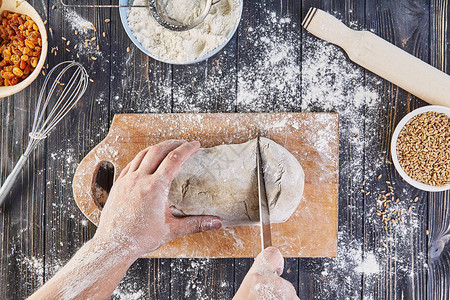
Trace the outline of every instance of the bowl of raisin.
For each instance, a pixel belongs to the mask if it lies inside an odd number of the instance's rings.
[[[43,68],[47,53],[48,45],[46,29],[44,23],[39,15],[33,7],[25,1],[20,2],[13,0],[6,1],[2,0],[0,10],[0,97],[6,97],[14,94],[22,90],[31,84],[36,79]]]

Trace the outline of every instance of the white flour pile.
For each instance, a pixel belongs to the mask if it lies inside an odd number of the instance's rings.
[[[151,14],[150,10],[145,8],[133,7],[128,10],[128,22],[133,34],[142,45],[146,49],[155,56],[166,61],[177,63],[192,61],[209,53],[225,42],[235,26],[239,22],[242,3],[241,0],[223,0],[212,6],[211,11],[202,24],[188,31],[179,32],[175,32],[165,28],[158,24]],[[144,6],[148,5],[148,0],[135,0],[132,4]],[[183,13],[175,9],[175,14],[178,18]],[[189,13],[184,16],[192,17],[192,13]],[[179,7],[184,8],[186,4]]]
[[[181,24],[185,25],[189,25],[201,15],[204,10],[206,6],[206,0],[193,0],[189,1],[183,0],[162,0],[160,4],[160,8],[162,13],[169,18]]]

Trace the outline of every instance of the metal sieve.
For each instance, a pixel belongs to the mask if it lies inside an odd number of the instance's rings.
[[[179,22],[173,18],[169,17],[162,7],[162,0],[149,0],[148,6],[121,5],[107,4],[71,4],[67,3],[63,0],[61,0],[61,4],[65,7],[73,7],[80,8],[84,7],[93,8],[111,8],[132,7],[149,8],[152,15],[157,22],[162,26],[170,30],[175,31],[186,31],[191,29],[201,24],[209,13],[212,6],[213,5],[221,1],[221,0],[205,0],[205,6],[201,14],[198,16],[188,24],[184,24]]]

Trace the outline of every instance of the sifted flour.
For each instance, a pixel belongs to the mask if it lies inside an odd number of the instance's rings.
[[[241,0],[223,0],[212,6],[209,14],[200,25],[190,30],[181,32],[175,32],[161,26],[153,17],[149,9],[136,7],[132,7],[128,9],[128,22],[133,34],[142,45],[146,49],[155,56],[166,61],[178,63],[182,63],[194,60],[209,53],[225,42],[235,26],[239,22],[242,3]],[[148,0],[136,0],[132,3],[137,6],[143,6],[148,5]],[[186,7],[186,4],[179,7],[182,8]],[[174,13],[178,19],[179,14]],[[186,16],[188,19],[192,14]]]
[[[178,23],[187,25],[192,23],[197,17],[201,15],[205,8],[206,4],[206,0],[195,0],[191,1],[181,0],[162,0],[160,3],[160,7],[162,12],[166,16],[173,20],[177,21]]]

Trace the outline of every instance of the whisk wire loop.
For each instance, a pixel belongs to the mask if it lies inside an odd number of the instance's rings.
[[[52,69],[44,82],[44,86],[46,86],[53,72],[60,66],[64,64],[68,64],[61,71],[57,76],[50,89],[47,96],[44,101],[40,98],[38,102],[37,111],[39,114],[37,121],[33,126],[32,131],[34,136],[47,136],[48,134],[78,101],[81,96],[80,93],[83,94],[87,87],[88,77],[87,73],[81,65],[75,62],[65,62],[59,64]],[[64,88],[46,118],[45,117],[46,110],[56,90],[61,84],[61,80],[68,70],[74,67],[77,68],[72,75],[68,83],[64,85]]]
[[[29,135],[29,142],[23,154],[6,180],[0,188],[0,206],[8,194],[25,163],[31,153],[43,139],[45,139],[56,126],[69,112],[77,103],[86,91],[88,84],[88,75],[85,69],[81,64],[71,61],[67,61],[58,64],[49,71],[44,81],[39,94],[33,120],[32,130]],[[47,87],[53,74],[63,66],[65,66],[60,70],[46,94]],[[73,68],[75,68],[66,85],[62,82],[65,75]],[[55,95],[56,90],[63,85],[64,87],[58,96]],[[51,108],[49,107],[52,102],[54,104]],[[55,96],[56,100],[52,101]]]

